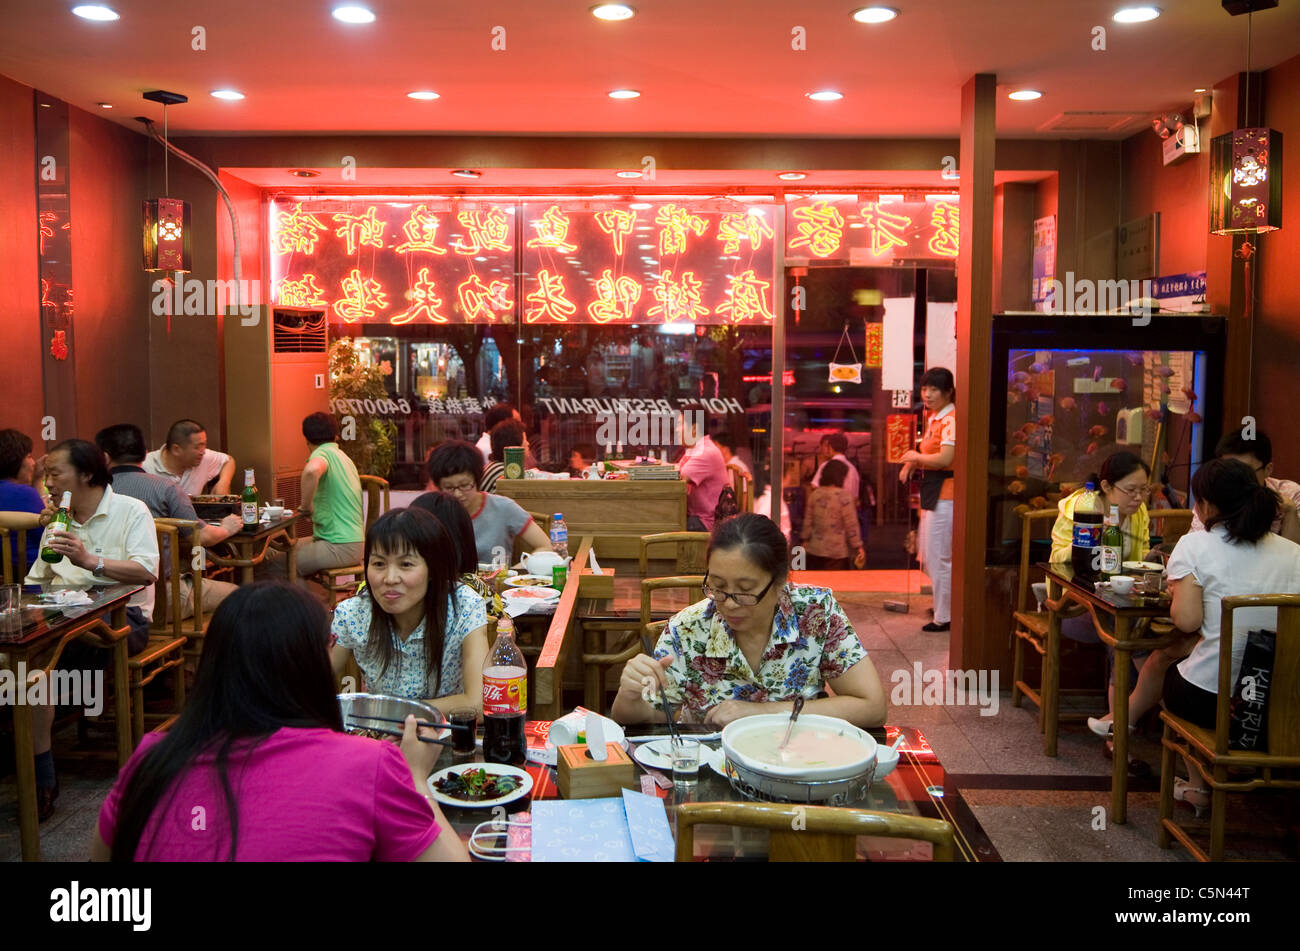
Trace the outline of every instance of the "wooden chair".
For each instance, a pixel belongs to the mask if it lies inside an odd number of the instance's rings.
[[[181,591],[182,566],[180,525],[190,526],[197,533],[198,523],[168,519],[155,521],[160,560],[155,589],[155,603],[148,641],[144,648],[128,657],[128,673],[131,702],[133,744],[138,745],[144,734],[146,719],[161,721],[168,717],[145,717],[143,689],[168,670],[175,670],[175,683],[173,692],[174,708],[171,715],[179,714],[185,702],[186,686],[184,673],[186,636],[180,633],[183,602]],[[195,590],[196,609],[201,613],[201,587]]]
[[[1158,547],[1170,553],[1178,540],[1190,530],[1194,513],[1189,509],[1153,509],[1148,511],[1151,535],[1160,537],[1161,541]]]
[[[1038,685],[1031,685],[1025,679],[1025,649],[1027,645],[1040,655],[1045,670],[1047,664],[1059,662],[1059,658],[1048,658],[1048,610],[1029,610],[1028,597],[1030,586],[1030,550],[1036,527],[1047,526],[1048,532],[1059,513],[1054,509],[1032,511],[1025,509],[1019,512],[1022,528],[1016,609],[1013,613],[1013,706],[1020,707],[1022,699],[1026,698],[1037,706],[1040,732],[1045,729],[1044,711],[1043,678]],[[1107,690],[1103,689],[1062,689],[1061,694],[1105,696]],[[1087,713],[1062,713],[1059,719],[1072,720],[1087,719]],[[1083,609],[1077,605],[1069,609],[1065,616],[1074,617],[1083,613]],[[1066,612],[1066,605],[1054,603],[1049,606]]]
[[[156,597],[152,629],[186,637],[185,655],[196,663],[201,653],[210,617],[204,616],[203,587],[209,576],[206,554],[200,540],[200,534],[205,522],[155,517],[155,527],[170,527],[189,538],[188,550],[177,555],[182,574],[191,575],[192,615],[183,619],[184,609],[183,590],[178,576],[173,574],[168,583],[155,585]]]
[[[651,548],[669,545],[676,547],[677,572],[702,573],[706,570],[707,548],[710,536],[708,532],[676,531],[641,536],[640,542],[639,561],[640,576],[645,579],[649,574],[649,552]]]
[[[28,531],[42,532],[37,513],[0,511],[0,544],[3,584],[21,584],[26,574],[25,560]],[[20,560],[25,564],[14,564],[12,547],[15,543],[10,540],[16,538],[16,547]]]
[[[629,636],[625,633],[621,638],[622,646],[611,653],[584,653],[582,657],[584,674],[584,707],[598,713],[603,713],[605,708],[607,671],[619,667],[643,651],[641,635],[649,636],[652,645],[667,624],[667,620],[651,622],[653,592],[670,589],[687,590],[688,603],[693,596],[697,600],[702,597],[703,575],[647,579],[641,580],[640,628]],[[601,632],[602,639],[607,632]]]
[[[1160,847],[1169,848],[1175,838],[1199,860],[1218,862],[1224,859],[1227,793],[1244,792],[1263,787],[1300,789],[1300,661],[1300,594],[1264,594],[1222,598],[1222,608],[1216,724],[1214,731],[1196,725],[1164,709],[1159,716],[1164,723],[1158,840]],[[1276,648],[1271,679],[1259,686],[1267,689],[1267,733],[1264,749],[1238,750],[1229,749],[1231,704],[1235,685],[1232,680],[1233,611],[1250,607],[1277,607]],[[1198,777],[1211,791],[1209,852],[1202,849],[1173,814],[1174,756],[1183,755],[1196,769],[1190,779],[1195,784]],[[1254,777],[1230,779],[1229,774],[1253,769]]]
[[[732,485],[739,509],[742,513],[752,511],[753,500],[752,487],[753,481],[751,475],[738,468],[731,467]]]
[[[737,826],[770,830],[769,861],[851,862],[856,860],[856,838],[862,836],[913,839],[933,843],[933,861],[951,862],[954,858],[955,840],[953,826],[941,820],[850,808],[742,802],[688,803],[676,807],[676,862],[692,862],[694,857],[694,826],[704,824]]]
[[[355,595],[365,576],[364,565],[358,564],[324,569],[308,576],[308,580],[314,581],[326,590],[331,610],[339,602]],[[367,532],[375,520],[391,507],[390,484],[383,478],[371,475],[359,475],[363,496],[364,528]]]

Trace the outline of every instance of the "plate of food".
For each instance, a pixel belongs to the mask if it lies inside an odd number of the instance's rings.
[[[526,604],[551,602],[559,599],[562,593],[556,588],[536,586],[517,587],[508,589],[502,593],[503,601]]]
[[[548,577],[540,575],[521,574],[504,579],[504,584],[510,588],[516,588],[533,586],[542,587],[553,587],[553,577]]]
[[[485,764],[474,763],[447,767],[429,777],[428,784],[433,798],[443,805],[465,808],[484,808],[507,804],[527,796],[533,786],[532,777],[522,768],[504,764]]]

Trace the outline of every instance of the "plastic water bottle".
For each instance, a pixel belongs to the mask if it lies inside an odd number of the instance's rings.
[[[567,526],[563,519],[562,513],[556,512],[553,516],[550,532],[550,539],[553,550],[562,558],[568,558],[568,548],[567,544],[568,534]]]
[[[1099,574],[1100,563],[1094,561],[1100,547],[1102,526],[1105,513],[1104,503],[1094,482],[1089,481],[1074,507],[1071,558],[1071,564],[1076,577],[1095,581]]]

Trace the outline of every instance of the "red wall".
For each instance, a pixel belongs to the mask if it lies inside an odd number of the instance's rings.
[[[0,281],[0,379],[3,383],[3,395],[0,399],[0,428],[17,428],[38,441],[43,410],[42,365],[39,313],[34,106],[33,89],[0,76],[0,169],[0,259],[3,263],[4,279]]]
[[[1294,403],[1300,388],[1300,271],[1296,266],[1300,259],[1300,55],[1265,73],[1265,120],[1268,126],[1283,133],[1286,147],[1283,151],[1283,228],[1260,237],[1256,287],[1257,301],[1250,411],[1273,440],[1275,472],[1282,477],[1300,481],[1300,440],[1295,436]]]
[[[1171,166],[1164,166],[1162,156],[1163,140],[1148,128],[1123,142],[1122,217],[1125,222],[1156,212],[1160,212],[1160,235],[1159,272],[1156,276],[1178,274],[1206,269],[1209,213],[1209,128],[1204,119],[1200,127],[1203,135],[1202,152]],[[1191,119],[1189,106],[1181,111],[1185,119]]]

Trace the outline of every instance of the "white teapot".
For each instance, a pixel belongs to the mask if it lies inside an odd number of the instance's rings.
[[[521,562],[526,573],[532,575],[550,576],[554,567],[568,564],[568,559],[561,558],[556,552],[549,550],[542,550],[521,556]]]

